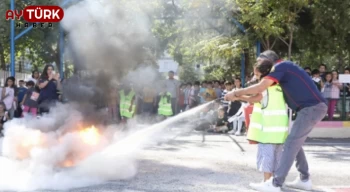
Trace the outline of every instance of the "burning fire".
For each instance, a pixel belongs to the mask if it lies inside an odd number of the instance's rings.
[[[82,145],[78,145],[74,148],[69,149],[71,150],[68,154],[64,159],[64,160],[59,163],[58,162],[58,166],[63,167],[71,167],[73,166],[90,155],[99,148],[100,144],[103,144],[103,137],[95,126],[90,126],[92,127],[78,129],[78,130],[68,133],[71,134],[76,134],[78,139]],[[53,146],[46,141],[46,134],[38,130],[33,130],[27,134],[19,137],[20,142],[16,147],[16,158],[23,160],[24,159],[30,158],[30,154],[33,148],[49,148]],[[56,138],[58,143],[65,142],[62,140],[66,135],[64,134]],[[89,147],[84,149],[84,146]]]
[[[98,130],[98,129],[93,126],[89,127],[91,128],[82,129],[84,130],[79,131],[79,134],[83,142],[86,144],[94,146],[98,144],[100,140],[101,136]]]
[[[44,139],[42,133],[38,130],[34,130],[36,131],[31,132],[23,138],[21,138],[22,140],[21,144],[17,146],[17,158],[22,160],[30,156],[30,150],[33,148],[38,147],[44,145]]]

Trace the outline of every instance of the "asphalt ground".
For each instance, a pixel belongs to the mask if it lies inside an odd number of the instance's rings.
[[[258,182],[262,180],[262,175],[256,171],[256,145],[248,144],[243,136],[238,137],[230,135],[219,134],[205,135],[205,142],[200,132],[191,132],[177,137],[172,140],[142,151],[141,157],[138,161],[138,174],[133,178],[128,180],[114,181],[107,182],[101,185],[91,186],[77,189],[65,190],[71,192],[113,192],[117,191],[122,192],[246,192],[255,191],[249,188],[249,182]],[[312,180],[314,184],[315,191],[320,192],[350,192],[350,139],[308,139],[304,149],[308,158]],[[287,180],[292,180],[298,175],[295,168],[293,166]],[[285,188],[283,190],[287,192],[299,191]],[[52,190],[41,190],[35,192],[48,192]]]

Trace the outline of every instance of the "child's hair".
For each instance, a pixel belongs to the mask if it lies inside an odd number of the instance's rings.
[[[8,87],[8,81],[11,80],[13,81],[13,83],[11,87],[12,88],[16,87],[15,86],[15,78],[11,76],[11,77],[6,78],[5,85],[5,87]]]
[[[331,72],[327,72],[326,71],[325,76],[326,77],[329,75],[331,76],[331,78],[329,82],[330,83],[332,83],[333,77],[332,79],[332,73]],[[326,83],[327,82],[328,82],[326,78],[325,78]]]
[[[317,69],[313,69],[315,70],[312,70],[311,74],[314,75],[319,75],[320,73],[321,72]]]
[[[227,82],[226,80],[225,85],[232,85],[232,82],[228,81]]]
[[[19,83],[24,83],[24,80],[19,80]]]
[[[32,81],[28,81],[26,84],[27,88],[28,87],[30,86],[32,87],[36,84]]]
[[[269,74],[273,66],[273,63],[269,60],[265,59],[261,59],[263,60],[260,60],[256,63],[254,67],[257,68],[255,69],[261,73],[261,75],[260,79],[261,79]]]

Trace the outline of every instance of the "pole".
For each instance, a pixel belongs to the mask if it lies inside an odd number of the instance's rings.
[[[63,58],[64,52],[64,32],[63,28],[60,23],[59,28],[59,51],[60,63],[60,67],[59,72],[60,70],[60,76],[62,80],[64,77],[64,61],[63,63],[64,57]]]
[[[244,51],[241,55],[241,79],[242,87],[244,87],[245,83],[245,56]]]
[[[260,41],[257,41],[256,44],[256,55],[258,58],[261,52],[261,45]]]
[[[15,21],[13,18],[10,22],[10,59],[11,61],[10,66],[10,70],[11,76],[15,76]],[[15,11],[15,0],[11,0],[10,5],[10,9],[14,11]]]

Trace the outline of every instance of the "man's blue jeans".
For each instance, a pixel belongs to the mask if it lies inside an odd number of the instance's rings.
[[[327,112],[327,105],[324,103],[320,103],[314,106],[301,109],[297,114],[296,120],[295,120],[290,133],[285,142],[279,166],[274,174],[273,185],[280,187],[282,186],[295,159],[296,159],[296,167],[300,174],[300,179],[304,181],[309,180],[309,170],[307,160],[304,152],[302,146],[307,138],[308,135],[312,130],[316,124],[322,120],[325,116]]]

